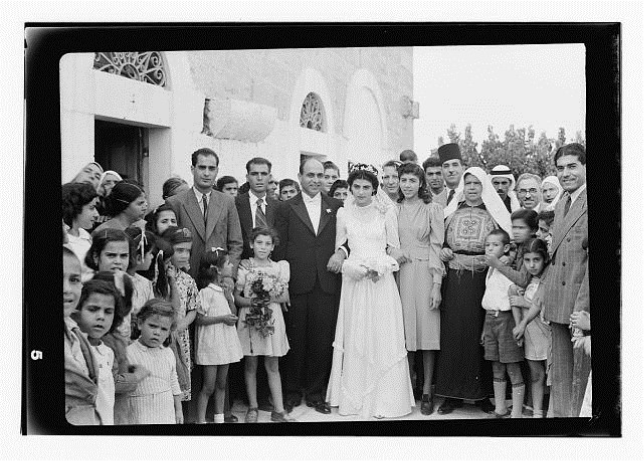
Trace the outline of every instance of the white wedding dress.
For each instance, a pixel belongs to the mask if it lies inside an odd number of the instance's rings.
[[[342,265],[343,281],[335,338],[332,370],[326,398],[332,407],[338,407],[339,415],[358,415],[362,418],[399,417],[410,413],[415,405],[409,373],[403,326],[402,306],[393,274],[398,268],[397,262],[387,254],[386,247],[399,248],[397,222],[394,207],[386,207],[383,202],[375,201],[364,207],[359,207],[347,200],[344,208],[338,209],[336,248],[348,241],[350,256]],[[378,282],[364,277],[364,265],[380,274]]]

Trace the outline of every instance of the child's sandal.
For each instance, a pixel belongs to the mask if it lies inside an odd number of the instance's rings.
[[[258,417],[258,408],[249,408],[246,414],[245,419],[245,423],[257,423]]]

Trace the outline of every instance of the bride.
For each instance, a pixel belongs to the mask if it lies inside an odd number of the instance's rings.
[[[352,169],[348,181],[352,195],[337,212],[337,224],[336,249],[347,243],[351,253],[342,266],[343,280],[335,338],[331,377],[327,393],[327,399],[331,406],[337,406],[341,415],[358,415],[362,418],[400,417],[410,413],[415,405],[409,374],[401,302],[393,274],[399,267],[397,262],[390,254],[398,254],[399,243],[395,207],[376,196],[378,189],[377,171],[371,166],[359,164]]]

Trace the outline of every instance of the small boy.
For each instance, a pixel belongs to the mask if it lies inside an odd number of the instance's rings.
[[[550,252],[552,240],[552,225],[554,221],[554,211],[541,211],[538,216],[538,226],[537,237],[543,240],[547,243],[548,249]]]
[[[82,332],[86,334],[97,365],[98,391],[96,399],[96,408],[101,418],[103,425],[114,425],[115,381],[112,373],[114,365],[114,354],[111,348],[101,341],[102,337],[112,330],[113,324],[118,325],[122,320],[118,314],[122,309],[119,305],[121,297],[114,284],[104,280],[93,279],[87,282],[83,287],[77,309],[72,315]]]
[[[490,267],[486,276],[486,287],[482,302],[482,306],[486,311],[485,323],[481,337],[481,342],[484,347],[484,360],[492,361],[494,394],[495,398],[495,416],[499,418],[507,417],[510,413],[507,408],[505,399],[506,393],[506,370],[512,384],[512,399],[513,405],[512,418],[518,418],[522,416],[522,412],[525,387],[519,363],[524,360],[524,353],[513,337],[512,331],[519,319],[515,316],[519,313],[513,311],[509,301],[508,290],[513,283],[494,267]],[[510,250],[510,238],[507,232],[500,228],[492,231],[486,238],[485,249],[486,255],[500,258]]]

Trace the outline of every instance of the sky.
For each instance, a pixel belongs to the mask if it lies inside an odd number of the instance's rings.
[[[472,125],[473,137],[479,148],[487,135],[487,126],[491,124],[500,138],[512,123],[516,128],[533,126],[538,137],[543,130],[551,138],[556,137],[560,126],[565,127],[568,140],[573,138],[577,130],[585,131],[585,49],[583,44],[554,44],[550,45],[501,45],[465,46],[414,47],[414,101],[419,102],[419,118],[414,121],[414,149],[422,158],[438,147],[438,137],[442,135],[448,143],[447,129],[453,122],[462,134],[468,122]]]

